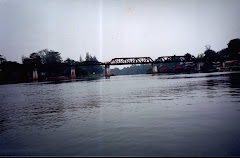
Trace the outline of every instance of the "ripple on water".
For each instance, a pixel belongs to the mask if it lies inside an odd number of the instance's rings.
[[[149,75],[129,76],[114,76],[109,80],[79,81],[73,82],[25,84],[5,85],[0,85],[0,97],[2,98],[0,106],[0,138],[4,138],[4,142],[0,140],[0,146],[6,148],[15,148],[21,150],[28,148],[33,155],[49,154],[54,155],[61,154],[70,155],[74,153],[81,156],[83,152],[87,155],[110,155],[114,152],[120,155],[141,155],[143,154],[156,156],[161,154],[188,156],[193,152],[203,156],[216,154],[223,155],[222,151],[231,153],[240,146],[239,141],[232,141],[240,139],[238,121],[240,119],[239,110],[240,95],[239,77],[234,73],[218,73],[206,74],[200,73],[197,74],[163,75],[153,76]],[[19,153],[13,151],[12,155],[18,155]],[[207,144],[205,140],[211,140]]]

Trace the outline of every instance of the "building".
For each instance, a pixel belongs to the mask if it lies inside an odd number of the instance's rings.
[[[176,73],[180,73],[185,72],[185,70],[183,66],[181,65],[177,65],[173,67],[173,72]]]
[[[164,64],[162,65],[160,65],[159,70],[160,73],[164,73],[171,72],[171,69],[169,68]]]

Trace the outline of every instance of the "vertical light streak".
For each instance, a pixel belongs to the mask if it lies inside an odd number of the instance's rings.
[[[102,18],[103,14],[102,13],[103,9],[102,6],[103,8],[102,4],[102,0],[99,0],[99,52],[100,56],[99,61],[104,62],[102,61],[103,59],[102,54],[103,56],[102,52],[103,48],[103,37],[102,28],[102,24],[103,16]]]

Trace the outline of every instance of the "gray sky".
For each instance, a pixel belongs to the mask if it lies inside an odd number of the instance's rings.
[[[227,47],[227,43],[232,39],[240,37],[240,20],[239,16],[240,0],[0,0],[0,54],[6,56],[7,60],[21,62],[21,55],[29,56],[29,54],[46,48],[60,52],[64,61],[68,57],[79,61],[80,54],[84,59],[86,52],[96,56],[101,61],[109,61],[115,57],[134,57],[149,56],[155,59],[160,56],[174,55],[182,55],[189,53],[195,56],[205,51],[205,45],[210,45],[213,50],[217,51]]]

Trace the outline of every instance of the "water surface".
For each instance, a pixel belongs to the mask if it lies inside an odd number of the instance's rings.
[[[159,75],[155,76],[149,75],[115,76],[108,79],[103,79],[87,81],[49,82],[28,83],[0,85],[0,155],[7,155],[12,156],[17,155],[42,156],[46,155],[53,156],[59,156],[63,155],[74,156],[157,156],[240,156],[240,128],[239,124],[240,116],[240,72],[222,72],[220,73],[201,73],[193,74]]]

